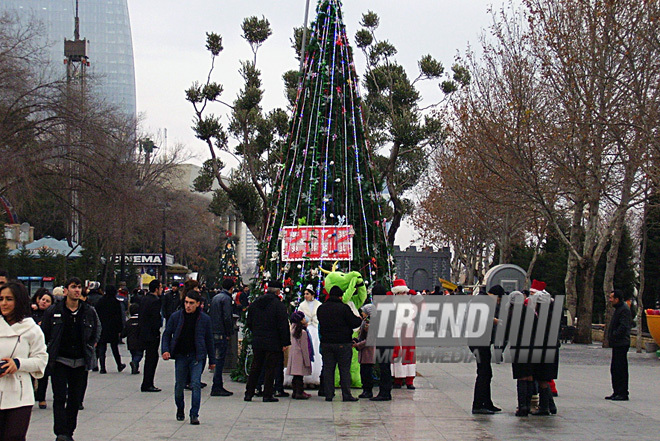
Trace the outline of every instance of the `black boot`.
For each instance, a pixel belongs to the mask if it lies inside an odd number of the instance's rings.
[[[369,399],[373,397],[373,393],[371,388],[367,389],[365,388],[362,393],[357,397],[360,398],[369,398]]]
[[[546,416],[550,415],[549,406],[549,399],[551,396],[550,390],[547,386],[546,388],[540,388],[539,395],[539,407],[538,411],[530,413],[533,415],[538,416]]]
[[[529,412],[531,412],[532,408],[531,406],[532,398],[535,393],[536,389],[534,381],[527,381],[527,396],[526,401],[527,407]]]
[[[517,380],[517,395],[518,407],[516,411],[515,416],[520,417],[524,417],[528,416],[529,410],[528,397],[528,393],[527,389],[528,383],[526,380]]]
[[[553,394],[551,392],[549,395],[549,410],[550,414],[555,415],[557,414],[557,408],[553,398]]]

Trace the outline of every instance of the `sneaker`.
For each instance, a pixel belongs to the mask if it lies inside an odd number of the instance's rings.
[[[197,416],[191,416],[190,419],[190,424],[193,425],[199,425],[200,423],[200,422]]]
[[[179,421],[184,421],[185,419],[185,414],[183,409],[178,409],[176,415],[176,420]]]

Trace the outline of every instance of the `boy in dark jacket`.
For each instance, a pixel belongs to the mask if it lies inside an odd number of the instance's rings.
[[[58,439],[71,439],[77,425],[77,417],[86,384],[87,372],[97,365],[95,346],[100,337],[101,331],[100,321],[93,307],[81,301],[82,281],[74,277],[67,280],[64,287],[65,300],[50,307],[44,314],[41,326],[47,343],[53,393],[54,431]]]
[[[198,416],[201,402],[201,376],[208,356],[210,369],[215,368],[212,326],[210,317],[202,311],[201,306],[202,297],[197,288],[187,292],[184,299],[184,309],[173,313],[167,323],[162,340],[162,358],[167,361],[171,358],[175,360],[175,401],[177,408],[176,419],[181,422],[185,417],[184,410],[184,389],[189,377],[192,390],[190,417],[190,424],[195,425],[199,424]]]
[[[131,368],[131,374],[134,375],[139,374],[139,365],[143,357],[144,350],[141,348],[139,340],[139,321],[138,323],[139,304],[131,304],[129,310],[130,316],[129,320],[125,323],[121,336],[123,338],[127,338],[127,345],[131,355],[131,360],[130,364]]]

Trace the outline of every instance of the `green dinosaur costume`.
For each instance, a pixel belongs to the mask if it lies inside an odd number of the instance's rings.
[[[325,280],[325,288],[328,293],[335,285],[341,288],[344,293],[342,301],[350,306],[354,305],[356,311],[363,306],[367,298],[367,291],[361,274],[356,271],[345,273],[336,270],[336,263],[331,272],[323,271],[327,274]],[[355,388],[362,388],[360,373],[360,367],[358,361],[358,352],[354,348],[351,363],[351,386]],[[339,387],[339,374],[337,369],[335,373],[335,386]],[[355,332],[353,337],[357,337],[357,332]]]

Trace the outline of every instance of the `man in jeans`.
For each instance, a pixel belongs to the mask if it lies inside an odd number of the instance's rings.
[[[184,389],[189,377],[192,390],[190,416],[190,424],[197,425],[201,400],[201,378],[207,355],[209,359],[209,368],[213,369],[216,365],[214,357],[213,336],[210,317],[202,311],[200,307],[202,298],[198,286],[187,292],[184,299],[184,309],[173,313],[167,323],[162,340],[162,358],[167,361],[171,358],[175,360],[175,401],[177,408],[176,419],[181,422],[185,419],[184,404]]]
[[[76,428],[81,396],[86,383],[87,371],[91,370],[96,364],[95,346],[100,337],[101,330],[96,312],[92,306],[81,301],[82,283],[80,279],[74,277],[67,280],[64,286],[65,300],[50,307],[45,313],[42,320],[42,327],[48,348],[53,392],[54,429],[58,441],[71,441]]]
[[[230,396],[234,394],[223,387],[223,370],[228,343],[233,333],[232,302],[232,292],[235,284],[232,279],[224,279],[222,282],[222,290],[212,298],[210,308],[210,315],[212,326],[215,351],[216,367],[213,378],[213,383],[210,396]]]
[[[335,368],[338,364],[343,401],[358,401],[358,398],[353,397],[350,390],[351,382],[350,369],[353,347],[352,335],[354,329],[361,325],[362,320],[352,312],[351,308],[342,302],[343,291],[337,286],[333,286],[329,293],[329,299],[316,310],[319,323],[320,349],[323,360],[323,382],[325,389],[325,401],[332,401],[334,396],[334,378]]]

